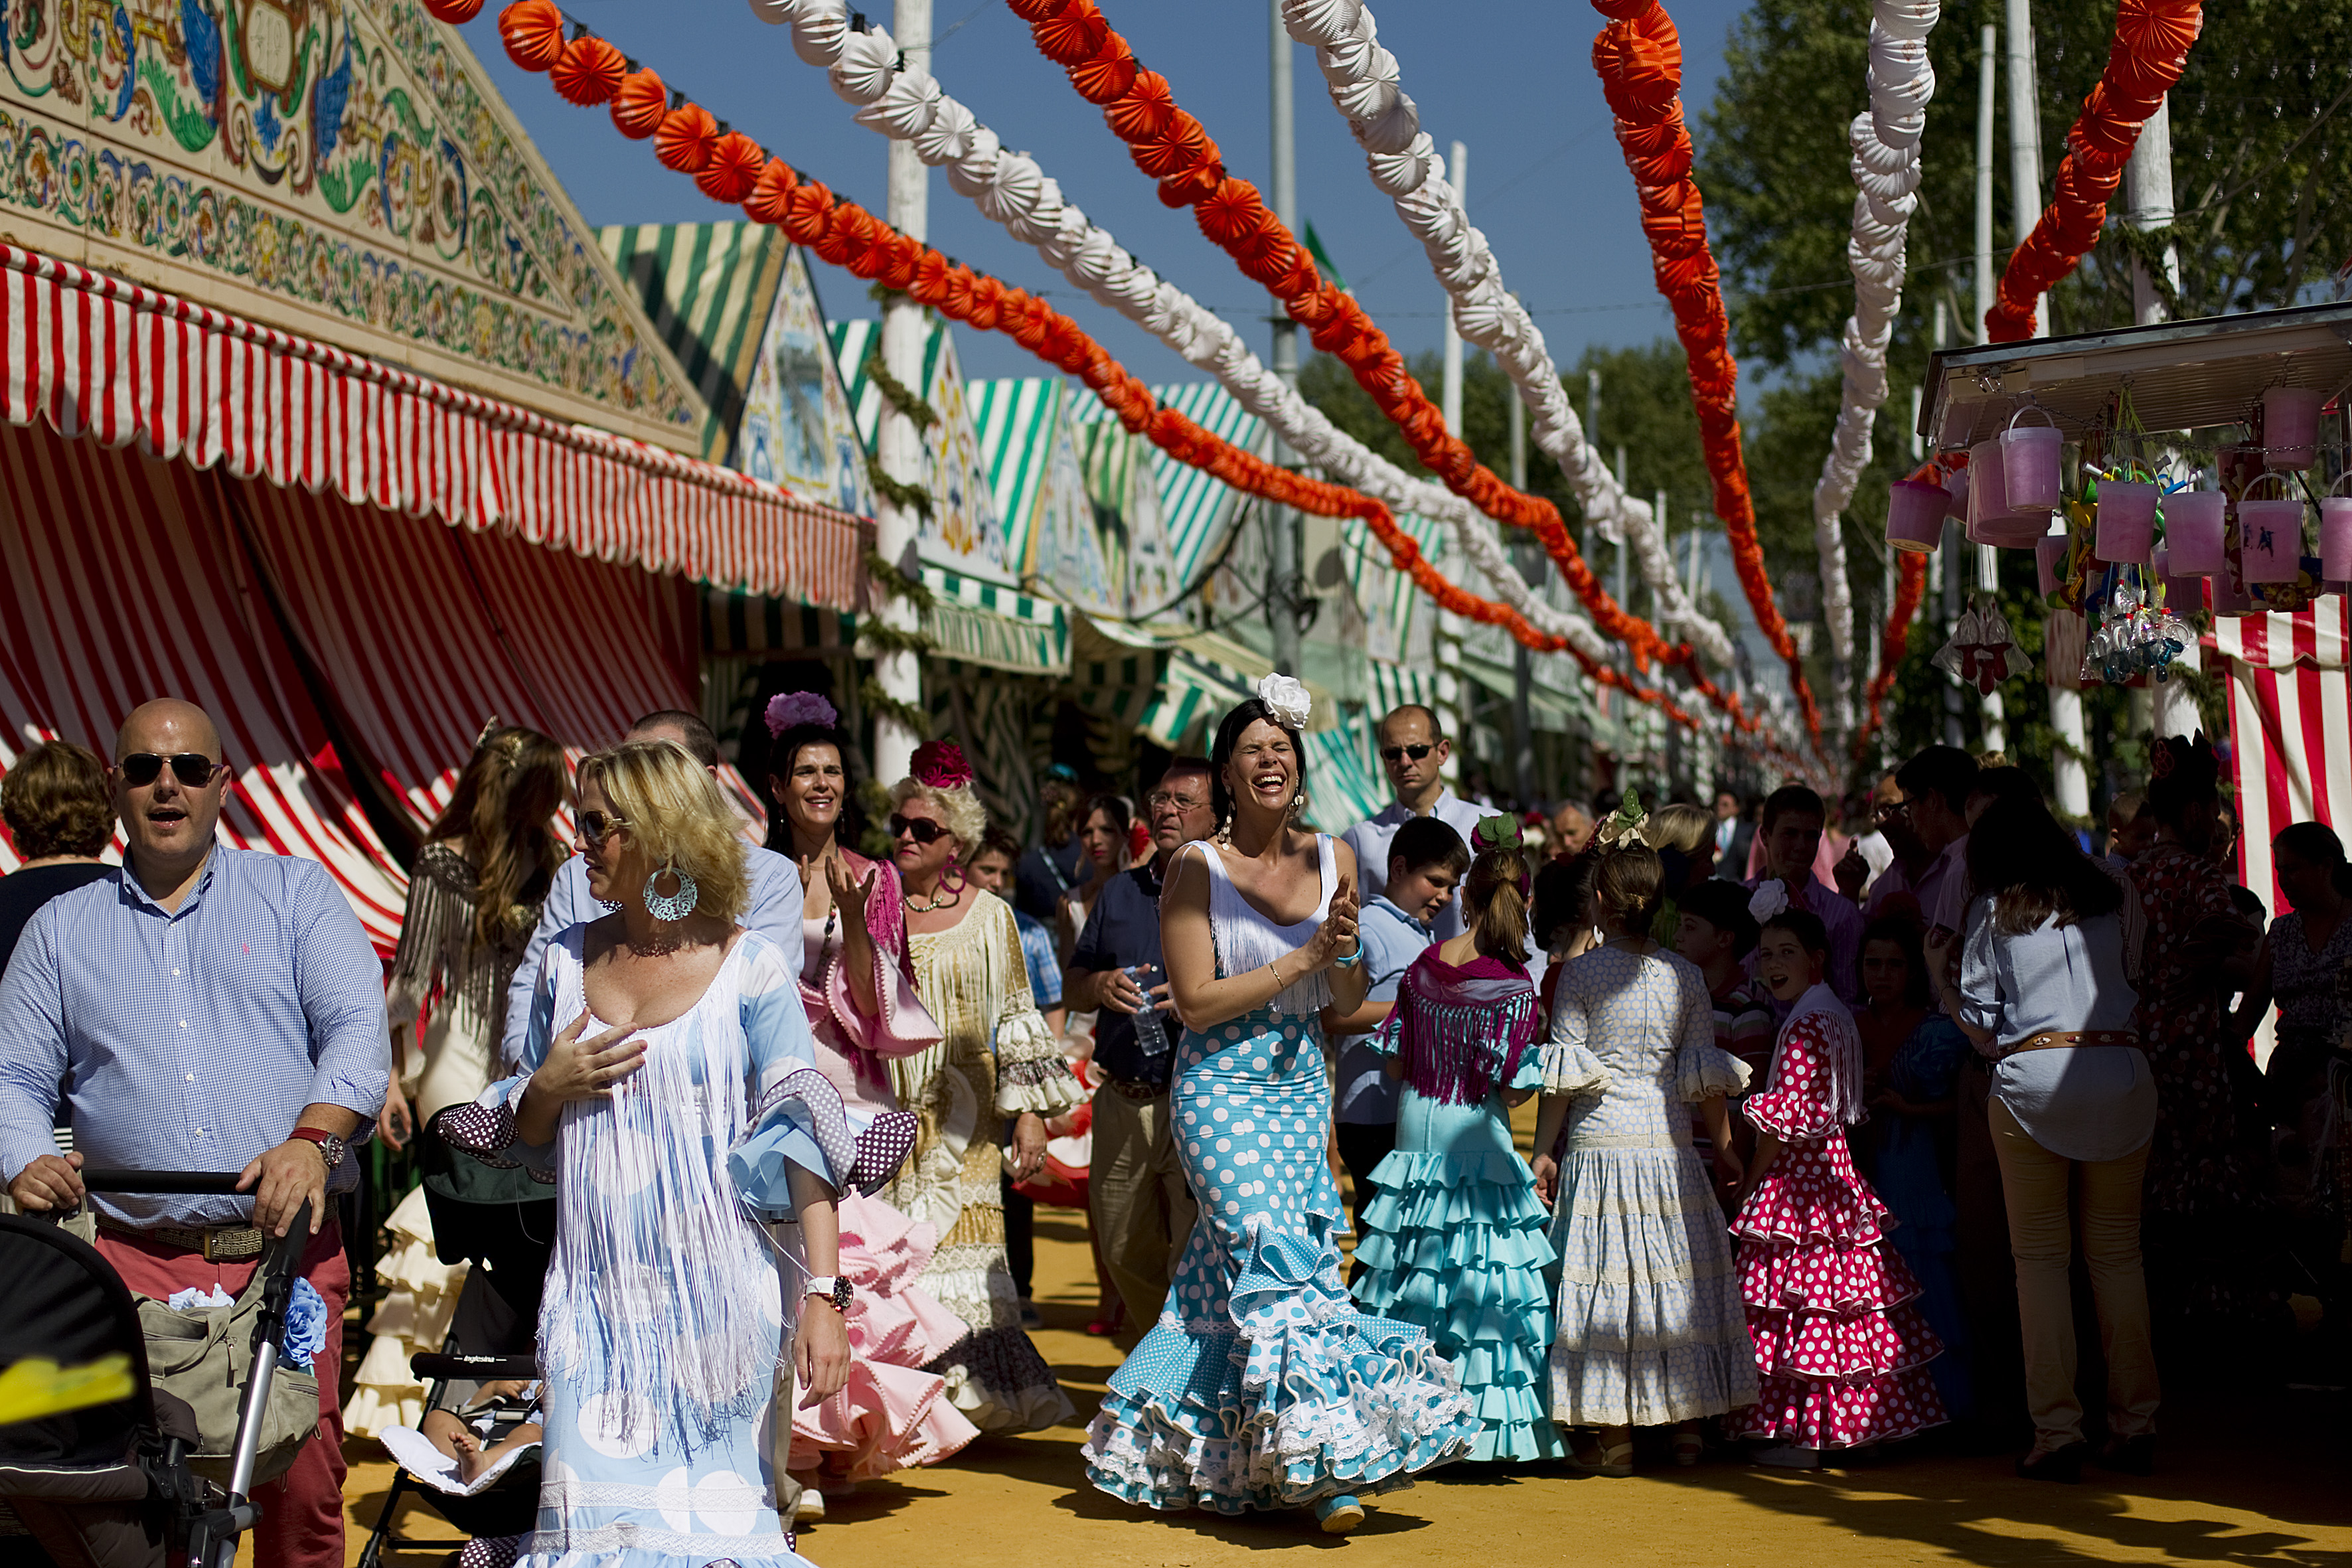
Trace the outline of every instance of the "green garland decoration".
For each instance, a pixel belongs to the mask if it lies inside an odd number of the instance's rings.
[[[865,648],[873,651],[868,654],[908,653],[921,655],[935,651],[936,646],[930,639],[918,631],[905,631],[870,616],[861,622],[857,628],[857,641]]]
[[[907,574],[876,550],[869,548],[865,554],[864,563],[869,578],[887,591],[890,596],[908,602],[919,612],[928,612],[935,606],[936,599],[931,590],[916,576]]]
[[[878,494],[900,508],[915,510],[927,521],[933,516],[933,500],[928,489],[919,484],[903,482],[890,477],[883,468],[877,455],[869,451],[866,455],[866,463],[869,480]]]
[[[921,709],[896,699],[886,691],[877,679],[869,676],[859,687],[860,702],[877,717],[893,719],[918,735],[927,735],[929,731],[928,717]]]
[[[928,429],[939,416],[926,401],[898,379],[887,367],[877,347],[870,350],[861,367],[867,379],[894,408],[921,430]]]

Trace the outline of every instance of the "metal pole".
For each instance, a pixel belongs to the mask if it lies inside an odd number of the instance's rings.
[[[1274,664],[1285,674],[1298,675],[1301,658],[1297,608],[1303,572],[1300,518],[1289,508],[1269,505],[1264,510],[1271,584],[1267,604]],[[1271,195],[1276,214],[1293,233],[1297,232],[1293,99],[1294,46],[1283,26],[1279,0],[1270,0],[1270,109],[1272,155]],[[1296,324],[1277,301],[1273,310],[1273,369],[1277,376],[1295,387],[1299,371]],[[1269,427],[1273,462],[1284,466],[1294,464],[1296,457]]]
[[[2022,244],[2032,232],[2041,214],[2041,156],[2035,59],[2030,0],[2007,0],[2008,36],[2007,53],[2013,244]],[[2044,336],[2044,310],[2038,298],[2033,307],[2032,336]]]
[[[1532,650],[1514,640],[1513,703],[1516,794],[1522,809],[1540,806],[1532,711]],[[1509,478],[1514,489],[1525,489],[1527,456],[1524,406],[1515,391],[1507,396],[1509,441]],[[1513,551],[1515,567],[1527,552],[1522,546]]]
[[[2146,121],[2125,170],[2125,191],[2131,222],[2142,231],[2168,228],[2175,215],[2168,96]],[[2162,299],[2143,265],[2134,260],[2135,321],[2150,325],[2168,319]],[[2177,295],[2179,279],[2178,248],[2168,240],[2163,254],[2165,279]]]
[[[1985,342],[1986,320],[1994,303],[1996,280],[1993,267],[1993,162],[1995,128],[1996,58],[1999,50],[1998,27],[1990,22],[1982,26],[1980,38],[1979,103],[1977,133],[1975,227],[1975,317],[1970,336],[1976,342]]]
[[[1442,721],[1448,733],[1455,738],[1445,773],[1449,783],[1458,784],[1465,755],[1470,704],[1461,673],[1461,643],[1467,627],[1460,616],[1441,610],[1437,624],[1437,692]],[[1461,435],[1463,344],[1448,301],[1443,312],[1444,349],[1441,413],[1450,432]],[[1450,177],[1459,200],[1466,205],[1466,147],[1458,140],[1451,144]],[[1282,29],[1279,0],[1275,0],[1276,29]]]
[[[901,384],[921,393],[928,328],[921,305],[901,293],[886,303],[880,328],[883,363]],[[927,236],[928,171],[910,142],[894,142],[888,146],[887,216],[894,227],[919,241]],[[931,476],[922,431],[886,398],[882,400],[877,429],[877,457],[883,472],[900,483],[927,484]],[[908,577],[919,577],[918,545],[919,517],[915,509],[877,497],[877,552]],[[915,727],[887,711],[877,716],[874,763],[877,777],[892,782],[907,774],[919,734]],[[921,668],[916,653],[878,650],[874,661],[876,680],[887,697],[919,711],[923,707]],[[895,0],[892,34],[911,65],[927,66],[931,35],[931,0]],[[919,614],[906,598],[880,595],[880,618],[885,626],[908,634],[919,630]]]

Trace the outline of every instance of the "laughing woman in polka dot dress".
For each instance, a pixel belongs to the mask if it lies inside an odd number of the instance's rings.
[[[817,1401],[842,1388],[851,1363],[838,1283],[837,1194],[877,1187],[896,1166],[912,1131],[889,1112],[853,1133],[838,1092],[818,1069],[793,963],[768,939],[736,923],[746,905],[745,850],[710,775],[679,747],[664,742],[625,744],[580,764],[579,836],[592,894],[617,911],[570,928],[551,946],[535,993],[521,1069],[453,1118],[449,1142],[495,1163],[522,1164],[556,1186],[558,1228],[538,1327],[546,1402],[538,1531],[511,1543],[523,1568],[799,1568],[775,1496],[776,1401],[798,1388]]]
[[[1457,1376],[1420,1328],[1358,1313],[1345,1290],[1335,1237],[1343,1214],[1326,1153],[1332,1106],[1318,1018],[1325,1005],[1351,1011],[1367,991],[1356,934],[1355,865],[1346,845],[1292,826],[1307,793],[1300,732],[1308,712],[1305,687],[1276,674],[1223,721],[1213,752],[1219,839],[1179,851],[1162,894],[1162,939],[1172,999],[1186,1026],[1177,1054],[1171,1100],[1181,1164],[1202,1209],[1159,1321],[1113,1377],[1084,1448],[1090,1480],[1117,1498],[1159,1510],[1248,1510],[1308,1506],[1327,1533],[1345,1533],[1363,1521],[1362,1497],[1408,1485],[1412,1473],[1466,1454],[1480,1426]]]

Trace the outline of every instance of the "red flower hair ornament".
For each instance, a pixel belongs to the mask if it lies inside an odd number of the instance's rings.
[[[911,761],[911,773],[917,783],[929,789],[950,790],[963,788],[972,784],[976,776],[960,746],[951,741],[929,741],[917,747]]]

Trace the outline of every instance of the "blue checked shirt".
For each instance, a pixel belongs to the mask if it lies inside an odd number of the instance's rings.
[[[390,1062],[382,966],[348,903],[321,865],[309,859],[215,846],[196,886],[174,914],[163,911],[129,874],[118,872],[53,900],[34,914],[0,984],[0,1169],[10,1180],[36,1157],[56,1152],[50,1131],[62,1079],[77,1147],[92,1167],[236,1173],[258,1154],[288,1139],[304,1106],[332,1102],[360,1115],[362,1137],[385,1098]],[[249,1219],[250,1197],[92,1195],[98,1213],[137,1225],[220,1226]],[[349,1152],[329,1184],[337,1192],[357,1184],[358,1161]]]

